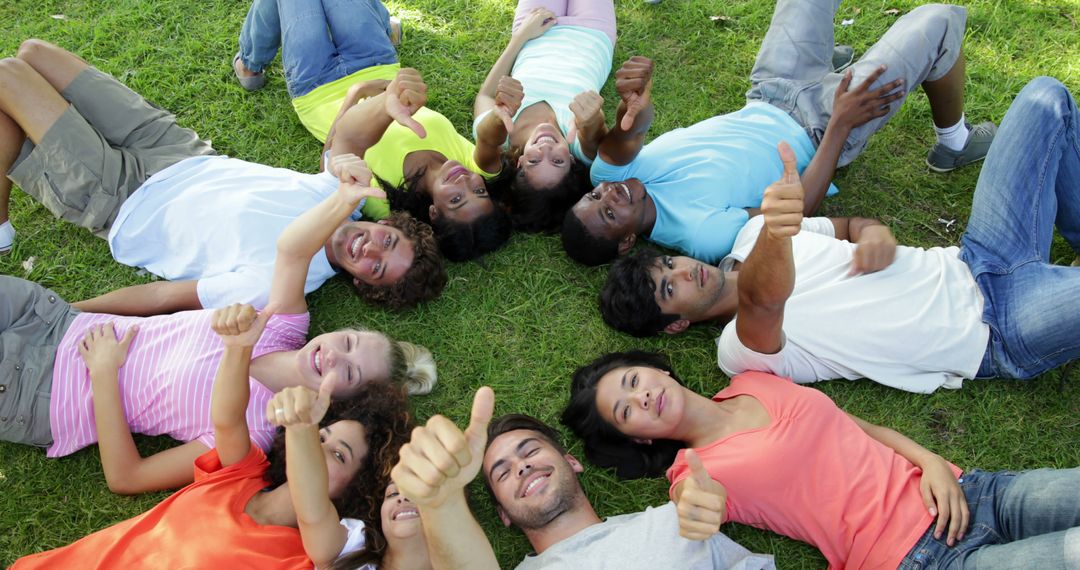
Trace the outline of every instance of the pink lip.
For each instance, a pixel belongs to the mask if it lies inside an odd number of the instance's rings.
[[[657,402],[656,404],[657,410],[657,416],[660,416],[666,403],[666,398],[665,393],[663,390],[657,398]]]
[[[705,284],[707,279],[707,275],[704,269],[704,265],[700,266],[699,265],[699,270],[701,278],[701,285],[703,288]]]
[[[452,168],[444,180],[445,182],[449,182],[456,181],[456,179],[467,174],[468,170],[462,166],[457,166]]]

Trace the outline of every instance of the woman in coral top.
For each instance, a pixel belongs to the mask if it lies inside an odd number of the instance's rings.
[[[210,407],[215,433],[215,448],[194,460],[194,481],[148,512],[88,536],[68,546],[22,558],[11,568],[247,568],[303,569],[328,566],[341,555],[349,540],[347,523],[338,517],[360,517],[361,496],[385,486],[398,447],[407,439],[410,426],[406,398],[400,388],[381,383],[365,384],[350,401],[330,403],[330,396],[338,377],[336,370],[327,375],[317,393],[305,387],[290,387],[276,394],[262,411],[271,423],[286,428],[276,436],[284,444],[284,457],[276,457],[274,466],[251,440],[245,413],[249,402],[249,370],[253,348],[275,309],[269,308],[258,315],[250,305],[236,305],[215,311],[212,327],[226,345],[214,384]],[[89,332],[79,347],[93,374],[109,375],[122,366],[136,330],[132,328],[118,341],[110,325],[102,325]],[[275,465],[279,471],[283,462],[286,479],[273,487]]]
[[[586,457],[600,465],[614,468],[624,478],[660,475],[667,466],[671,497],[678,505],[680,532],[686,538],[702,540],[717,532],[721,523],[730,520],[769,530],[817,546],[833,568],[1021,568],[1063,568],[1076,565],[1080,542],[1080,469],[1009,472],[963,471],[894,430],[868,423],[843,411],[821,392],[766,373],[752,372],[734,376],[730,385],[710,399],[685,388],[664,356],[652,352],[610,353],[577,370],[562,421],[585,440]]]

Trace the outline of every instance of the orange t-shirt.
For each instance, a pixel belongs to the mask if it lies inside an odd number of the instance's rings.
[[[20,558],[11,568],[15,570],[43,568],[167,568],[172,569],[215,568],[310,569],[314,566],[304,551],[299,530],[289,527],[258,524],[243,511],[248,501],[266,485],[263,475],[269,464],[263,452],[253,443],[249,454],[238,463],[223,468],[215,449],[205,453],[194,462],[195,480],[145,513],[92,534],[68,546]]]
[[[824,393],[760,371],[735,375],[730,386],[712,397],[715,402],[745,394],[756,398],[770,414],[771,422],[766,427],[738,432],[696,450],[710,476],[726,487],[728,519],[771,531],[815,545],[827,559],[831,568],[896,568],[930,525],[932,519],[924,506],[919,487],[922,471],[888,447],[869,436]],[[667,473],[672,489],[690,475],[683,450]],[[957,478],[962,470],[950,465]]]

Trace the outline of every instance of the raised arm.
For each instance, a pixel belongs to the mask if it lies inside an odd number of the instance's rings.
[[[89,370],[100,456],[103,470],[109,489],[115,493],[127,495],[179,487],[193,481],[193,460],[208,450],[202,443],[192,441],[145,458],[141,456],[133,440],[123,409],[123,403],[119,388],[119,370],[124,365],[129,348],[138,330],[137,326],[129,327],[121,339],[117,339],[114,325],[110,323],[90,328],[78,347]]]
[[[852,80],[852,71],[848,69],[841,81],[834,96],[833,111],[825,132],[812,160],[802,174],[801,179],[805,192],[804,215],[810,216],[816,211],[827,192],[833,178],[838,160],[848,137],[853,129],[869,121],[886,115],[889,111],[889,104],[903,96],[902,83],[899,79],[874,90],[869,89],[887,68],[883,65],[870,74],[865,81],[852,91],[848,90]]]
[[[196,310],[202,308],[197,291],[197,281],[159,281],[122,288],[72,305],[83,312],[102,313],[125,316],[149,316],[172,313],[187,310]]]
[[[305,551],[317,568],[325,568],[335,561],[347,541],[347,533],[329,496],[328,472],[320,441],[319,424],[330,405],[330,395],[337,380],[337,372],[332,372],[323,380],[318,393],[304,387],[290,387],[280,392],[267,404],[266,417],[272,424],[286,428],[286,476]]]
[[[289,315],[307,311],[304,289],[311,260],[342,222],[348,218],[365,197],[386,197],[383,191],[370,187],[372,174],[364,162],[354,155],[336,155],[333,159],[332,169],[336,171],[340,181],[337,191],[290,223],[278,238],[274,269],[268,306],[275,306],[275,310]]]
[[[511,34],[511,39],[490,70],[480,88],[474,101],[474,120],[497,106],[496,95],[502,77],[508,77],[521,50],[528,41],[540,36],[557,23],[554,13],[544,8],[537,8],[529,15],[518,29]],[[498,123],[503,122],[496,116],[493,122]],[[509,128],[502,133],[505,138]],[[480,125],[488,124],[487,120]]]
[[[336,128],[339,120],[343,117],[345,113],[362,99],[371,98],[384,92],[390,81],[382,79],[374,79],[355,84],[349,88],[338,112],[332,123],[324,144],[324,152],[329,149],[334,138]],[[319,167],[319,171],[322,171],[324,167],[324,162],[320,156]]]
[[[948,462],[940,456],[928,450],[912,440],[894,430],[868,422],[851,414],[847,414],[866,434],[894,451],[922,470],[920,489],[924,502],[930,515],[937,518],[934,536],[938,540],[947,529],[947,543],[950,547],[962,539],[968,527],[970,513],[965,496]]]
[[[780,143],[779,150],[784,166],[784,173],[780,181],[773,183],[765,191],[761,209],[764,219],[764,225],[752,250],[743,264],[738,279],[738,303],[736,330],[740,343],[758,353],[771,354],[778,352],[782,345],[782,329],[785,303],[793,291],[795,275],[791,238],[799,232],[803,217],[803,192],[797,171],[796,158],[788,143]]]
[[[489,387],[481,387],[474,397],[470,423],[464,432],[445,417],[437,415],[431,418],[425,426],[414,429],[410,442],[400,449],[400,459],[390,475],[400,491],[418,506],[432,565],[437,569],[498,569],[498,563],[491,545],[469,508],[464,495],[464,487],[475,478],[481,467],[487,438],[487,427],[493,415],[494,394]]]
[[[651,98],[653,63],[650,59],[640,56],[633,56],[616,71],[616,89],[620,96],[621,100],[617,110],[614,124],[599,143],[598,154],[603,161],[616,166],[629,164],[637,155],[643,146],[645,138],[654,116],[654,111]]]
[[[251,441],[245,414],[250,397],[249,370],[253,347],[260,337],[274,309],[269,308],[258,314],[252,306],[236,304],[215,310],[212,319],[212,328],[221,338],[225,348],[214,382],[211,399],[211,414],[215,435],[215,446],[222,466],[229,466],[242,460],[250,450]]]
[[[328,144],[325,148],[332,151],[332,155],[351,154],[363,157],[367,150],[379,142],[391,122],[396,121],[412,130],[421,138],[426,137],[426,130],[411,117],[427,102],[427,87],[418,71],[411,68],[401,68],[383,92],[343,111],[332,127],[333,137],[328,137]]]

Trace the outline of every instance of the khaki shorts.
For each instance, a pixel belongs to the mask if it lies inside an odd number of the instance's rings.
[[[105,237],[122,203],[152,175],[183,159],[195,156],[216,154],[208,142],[201,140],[194,131],[178,126],[173,115],[155,106],[111,76],[91,68],[78,75],[61,95],[71,104],[36,145],[27,139],[8,175],[15,184],[38,201],[57,217],[88,229],[101,237]]]
[[[50,406],[53,370],[57,348],[78,312],[52,291],[32,282],[0,274],[0,440],[43,447],[50,446],[53,440],[50,425]]]

